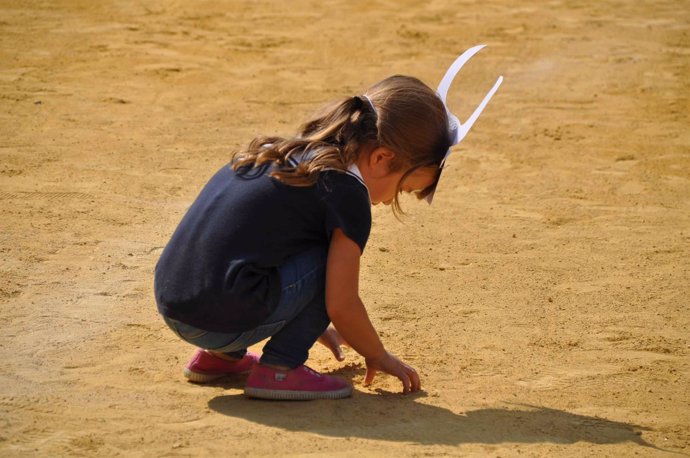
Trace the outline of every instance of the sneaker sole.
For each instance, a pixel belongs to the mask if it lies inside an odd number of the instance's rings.
[[[198,383],[204,383],[212,381],[220,378],[229,376],[247,374],[251,369],[241,372],[231,373],[208,373],[194,372],[186,368],[182,371],[184,376],[189,382]]]
[[[333,391],[326,391],[322,392],[314,391],[276,390],[265,389],[249,387],[245,387],[244,393],[248,396],[254,398],[272,400],[294,400],[298,401],[305,400],[330,399],[340,399],[350,397],[353,391],[352,387],[348,387]]]

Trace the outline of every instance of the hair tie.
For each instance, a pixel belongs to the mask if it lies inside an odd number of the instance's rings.
[[[367,100],[373,111],[376,116],[378,117],[378,112],[372,101],[367,95],[363,95],[363,97]]]
[[[437,93],[446,109],[449,123],[448,128],[449,137],[451,144],[444,156],[439,167],[443,169],[444,164],[451,152],[451,148],[462,141],[478,118],[503,81],[503,76],[499,76],[494,85],[471,115],[464,123],[460,123],[459,119],[449,110],[446,101],[448,91],[453,81],[460,70],[469,59],[486,46],[484,45],[478,45],[467,50],[457,58],[449,68],[438,86]],[[427,202],[431,204],[435,190],[426,197]]]

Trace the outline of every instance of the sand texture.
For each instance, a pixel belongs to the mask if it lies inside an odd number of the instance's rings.
[[[553,0],[548,2],[352,1],[23,1],[0,0],[0,456],[148,456],[301,455],[354,456],[690,456],[690,2],[683,0],[650,2]],[[323,347],[313,348],[309,364],[317,370],[345,375],[355,382],[354,398],[337,402],[269,403],[244,398],[242,377],[203,386],[186,383],[181,370],[194,349],[171,333],[156,312],[152,291],[154,264],[183,214],[211,174],[258,134],[289,134],[324,102],[360,93],[367,86],[394,73],[415,75],[434,87],[457,54],[478,42],[489,45],[469,63],[450,91],[449,103],[463,119],[502,73],[505,82],[451,160],[432,207],[404,199],[409,215],[399,224],[387,208],[374,208],[374,226],[362,263],[361,295],[387,347],[420,370],[424,392],[403,398],[398,380],[380,375],[371,387],[362,386],[365,366],[351,349],[341,364]]]

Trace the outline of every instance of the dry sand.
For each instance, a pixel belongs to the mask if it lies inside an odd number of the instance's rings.
[[[31,1],[0,1],[0,304],[0,455],[110,455],[161,456],[315,454],[319,455],[662,456],[690,455],[690,35],[690,2],[561,1],[539,2],[333,2]],[[193,349],[176,338],[157,315],[152,295],[152,270],[162,248],[205,180],[256,134],[289,133],[323,102],[354,93],[392,73],[414,74],[434,87],[455,55],[478,42],[490,45],[467,66],[451,91],[451,106],[467,115],[500,73],[506,81],[451,162],[432,207],[406,200],[409,216],[398,224],[386,208],[374,208],[374,229],[363,262],[361,294],[388,348],[408,360],[422,373],[424,392],[417,396],[398,396],[398,381],[382,375],[371,388],[362,387],[363,360],[349,350],[347,364],[337,363],[323,347],[314,348],[309,365],[353,378],[355,397],[338,402],[268,403],[243,398],[241,377],[202,387],[184,382],[180,371]]]

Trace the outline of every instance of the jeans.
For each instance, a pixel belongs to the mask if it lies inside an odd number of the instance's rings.
[[[266,320],[255,328],[241,333],[221,333],[202,330],[164,316],[165,323],[182,339],[198,347],[222,353],[235,358],[243,357],[248,347],[270,337],[270,339],[264,347],[261,362],[267,364],[286,366],[294,368],[304,363],[308,358],[308,351],[328,326],[330,322],[325,305],[325,271],[327,250],[319,246],[288,258],[279,269],[281,284],[281,295],[275,310]]]

